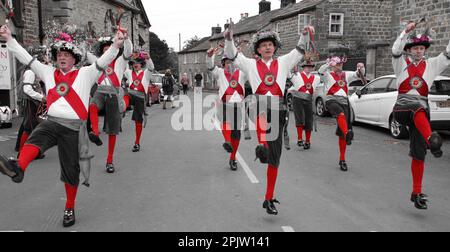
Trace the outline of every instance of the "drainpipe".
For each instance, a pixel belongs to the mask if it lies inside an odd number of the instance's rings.
[[[43,25],[42,8],[42,0],[38,0],[38,13],[39,31],[39,40],[41,45],[43,44],[45,36],[44,33]]]

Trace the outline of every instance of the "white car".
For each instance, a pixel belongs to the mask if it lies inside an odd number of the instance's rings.
[[[5,106],[1,106],[3,107],[0,107],[0,128],[11,128],[12,126],[12,118],[13,114],[9,107]]]
[[[398,90],[396,78],[393,74],[379,78],[373,81],[349,97],[352,111],[352,117],[353,121],[358,122],[365,123],[389,129],[393,137],[399,139],[408,137],[408,130],[406,126],[401,125],[393,119],[393,108],[396,102],[398,95]],[[434,130],[450,130],[450,77],[440,76],[434,82],[429,95],[429,101],[431,113],[431,125]]]

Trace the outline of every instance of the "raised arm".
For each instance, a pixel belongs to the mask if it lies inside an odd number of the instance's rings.
[[[432,70],[433,70],[436,76],[442,74],[450,65],[450,40],[449,43],[447,47],[445,52],[441,54],[437,57],[429,59],[428,61]]]
[[[29,65],[29,66],[33,71],[40,79],[45,80],[45,77],[53,72],[53,67],[44,64],[35,59],[12,37],[12,33],[7,25],[3,25],[0,29],[0,37],[7,41],[7,46],[9,51],[14,54],[14,55],[21,63],[25,65]]]
[[[114,39],[114,42],[112,46],[98,59],[97,59],[95,63],[87,67],[82,68],[85,72],[86,70],[87,78],[89,78],[89,82],[93,84],[100,76],[101,72],[103,72],[114,59],[116,58],[120,48],[123,46],[124,40],[124,34],[120,31],[118,31]]]
[[[323,82],[325,87],[325,91],[328,91],[331,87],[332,84],[334,84],[334,81],[330,73],[330,70],[333,64],[335,64],[335,63],[331,61],[321,66],[318,72],[321,77],[322,82]]]
[[[360,73],[363,75],[361,76],[365,76],[366,72],[365,65],[362,63],[358,63],[357,68],[358,69],[354,72],[347,72],[347,80],[349,84],[354,81],[361,79]]]
[[[240,69],[245,72],[248,73],[250,68],[254,63],[254,59],[246,58],[243,54],[239,52],[234,43],[233,38],[233,33],[234,25],[232,22],[229,27],[225,32],[224,34],[225,40],[225,46],[224,50],[226,55],[232,59],[234,60],[234,64]]]
[[[406,47],[408,36],[408,34],[415,29],[415,25],[416,24],[412,23],[407,26],[407,28],[400,35],[395,42],[392,49],[392,57],[393,55],[392,61],[394,72],[396,75],[400,75],[404,70],[406,67],[406,63],[403,56],[405,45]]]
[[[207,51],[206,62],[208,70],[212,73],[215,79],[217,79],[219,74],[219,70],[217,66],[215,64],[215,56],[218,50],[217,48],[211,48]]]
[[[290,70],[294,68],[304,58],[305,52],[311,39],[311,36],[313,36],[315,32],[314,28],[311,26],[306,26],[301,34],[297,45],[295,49],[290,52],[290,53],[279,58],[279,61],[282,66]]]

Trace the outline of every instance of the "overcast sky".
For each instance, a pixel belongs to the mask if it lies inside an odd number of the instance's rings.
[[[230,17],[236,22],[240,20],[240,13],[249,13],[249,16],[257,15],[259,11],[259,4],[260,0],[142,0],[152,25],[151,31],[157,34],[162,40],[166,40],[169,46],[178,51],[179,47],[179,33],[181,33],[182,47],[185,41],[197,35],[202,38],[211,35],[211,27],[215,26],[220,23],[221,28]],[[272,10],[280,7],[280,0],[271,0],[272,4]]]

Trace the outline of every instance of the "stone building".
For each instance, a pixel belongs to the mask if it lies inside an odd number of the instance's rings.
[[[260,11],[258,15],[250,17],[243,15],[241,20],[235,26],[236,43],[242,45],[245,56],[252,57],[253,53],[248,42],[256,32],[269,29],[278,31],[284,46],[278,51],[280,55],[287,53],[296,46],[302,29],[306,24],[312,24],[316,29],[316,43],[322,60],[326,59],[328,55],[333,53],[346,54],[350,61],[343,67],[348,70],[354,70],[357,62],[365,62],[367,66],[367,75],[370,80],[385,75],[393,73],[391,58],[391,51],[392,45],[398,35],[409,21],[416,21],[426,15],[430,26],[436,31],[437,35],[434,39],[434,45],[430,48],[428,56],[433,57],[444,51],[450,39],[450,0],[375,0],[371,1],[351,0],[281,0],[280,8],[271,10],[271,1],[262,0],[259,4]],[[224,39],[222,34],[213,34],[210,39],[210,43],[214,46]],[[450,75],[449,69],[444,75]]]
[[[106,34],[111,35],[112,31],[111,29],[112,25],[110,16],[122,9],[127,13],[122,21],[122,26],[128,29],[129,35],[133,42],[135,48],[139,48],[150,51],[150,34],[149,29],[151,25],[141,0],[36,0],[18,0],[13,2],[15,15],[9,25],[14,35],[19,42],[24,45],[40,45],[44,43],[44,39],[45,33],[44,28],[49,20],[55,21],[62,24],[64,23],[73,24],[90,32],[93,37],[98,37]],[[14,84],[20,77],[16,70],[15,64],[11,63],[11,84],[8,89],[0,87],[0,103],[15,108],[15,94]],[[5,20],[7,11],[4,7],[5,0],[1,0],[3,5],[0,11],[0,20]]]

